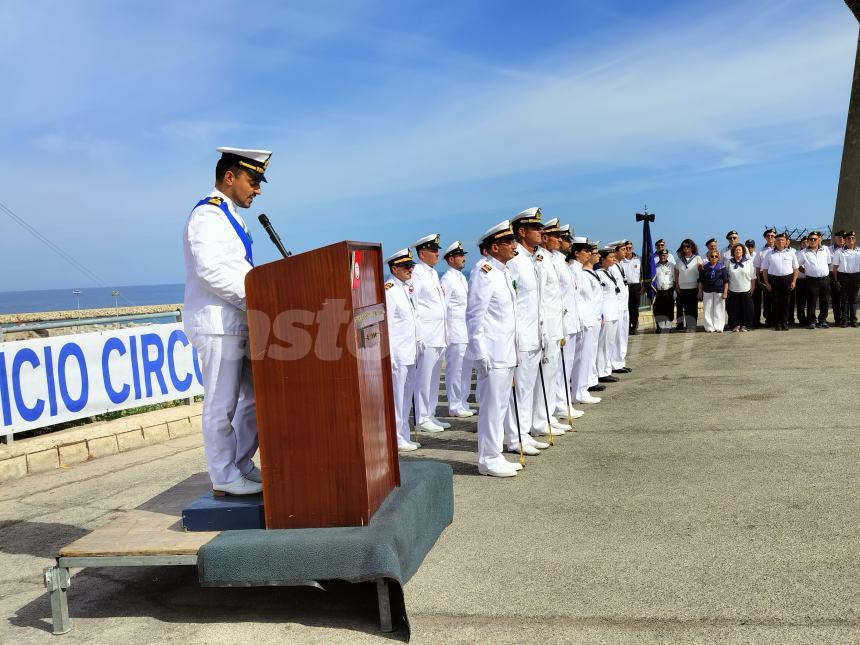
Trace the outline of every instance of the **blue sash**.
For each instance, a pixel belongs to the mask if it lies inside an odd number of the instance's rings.
[[[226,202],[222,200],[219,206],[241,241],[246,251],[245,258],[252,267],[254,266],[252,255],[252,240],[249,234],[237,221],[230,212]],[[196,204],[195,208],[205,204],[209,204],[212,197],[208,195]]]

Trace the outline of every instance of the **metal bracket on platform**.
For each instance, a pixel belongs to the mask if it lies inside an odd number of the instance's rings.
[[[382,632],[393,632],[391,610],[391,605],[387,578],[377,578],[376,583],[378,601],[380,628]]]
[[[44,568],[44,583],[50,597],[53,627],[53,634],[58,635],[67,633],[71,630],[68,605],[67,591],[71,583],[69,568],[56,566]]]

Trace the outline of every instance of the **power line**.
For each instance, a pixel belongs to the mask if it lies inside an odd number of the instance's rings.
[[[0,210],[27,232],[45,245],[60,257],[88,278],[100,286],[107,289],[110,286],[99,276],[73,257],[59,246],[18,215],[2,202],[0,202]],[[132,307],[134,303],[124,296],[119,296]]]

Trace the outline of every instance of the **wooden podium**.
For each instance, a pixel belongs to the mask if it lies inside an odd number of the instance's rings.
[[[389,346],[385,316],[382,249],[377,243],[342,242],[256,267],[245,277],[253,376],[263,478],[263,495],[267,528],[300,528],[365,525],[392,489],[400,484]]]

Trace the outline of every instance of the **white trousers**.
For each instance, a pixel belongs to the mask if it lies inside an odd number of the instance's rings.
[[[611,375],[612,367],[612,353],[614,344],[617,342],[617,330],[618,320],[610,321],[604,320],[604,324],[600,332],[599,337],[597,360],[597,373],[598,377],[603,377]]]
[[[392,363],[392,377],[398,445],[402,446],[411,440],[411,434],[409,424],[409,413],[412,408],[417,369],[415,364],[407,365],[396,365]]]
[[[502,455],[505,430],[505,421],[511,400],[512,382],[515,368],[490,368],[486,374],[478,373],[476,394],[481,403],[477,424],[478,444],[477,458],[479,466],[488,467],[506,466],[507,461]]]
[[[417,373],[415,390],[417,410],[416,417],[419,425],[435,417],[439,399],[440,371],[444,348],[440,347],[426,347],[418,358],[417,363]]]
[[[560,360],[563,361],[563,366],[559,364],[556,392],[556,399],[554,408],[555,412],[563,412],[562,416],[566,419],[567,415],[568,399],[571,406],[576,401],[572,395],[571,385],[573,378],[573,369],[577,346],[581,332],[576,333],[578,334],[567,335],[565,339],[565,344],[562,348]],[[551,410],[553,410],[552,402],[551,404]]]
[[[453,416],[469,409],[468,400],[471,389],[471,378],[473,361],[465,358],[467,344],[461,343],[448,345],[445,354],[445,374],[446,394],[448,402],[449,414]]]
[[[550,415],[554,413],[558,380],[558,375],[561,371],[560,361],[561,353],[561,348],[558,340],[548,341],[543,360],[539,364],[539,368],[542,373],[543,379],[539,371],[535,384],[533,399],[532,425],[530,431],[541,432],[546,432],[548,426],[547,409]]]
[[[250,360],[246,355],[248,339],[237,335],[201,335],[189,339],[198,352],[204,387],[204,397],[202,415],[202,430],[204,442],[204,451],[212,484],[219,485],[230,483],[253,468],[252,458],[258,447],[257,423]]]
[[[709,293],[705,292],[703,295],[703,304],[704,326],[705,331],[723,331],[726,323],[726,315],[725,300],[722,299],[722,293]]]
[[[518,364],[514,371],[514,389],[509,393],[510,403],[507,409],[504,431],[504,441],[507,446],[518,445],[520,433],[523,445],[530,445],[535,442],[529,433],[532,427],[533,399],[536,379],[538,378],[538,367],[541,357],[541,350],[517,352]],[[484,402],[479,396],[479,402],[483,411]],[[516,401],[513,400],[513,390],[516,390]],[[515,408],[518,413],[515,417]]]
[[[577,343],[574,355],[571,383],[571,389],[574,401],[582,399],[588,394],[587,390],[592,384],[592,374],[595,369],[598,346],[600,327],[599,323],[591,327],[584,327],[577,336]]]
[[[620,369],[625,367],[625,363],[627,352],[630,324],[629,310],[621,310],[620,317],[616,327],[616,338],[613,344],[611,357],[612,369]]]

